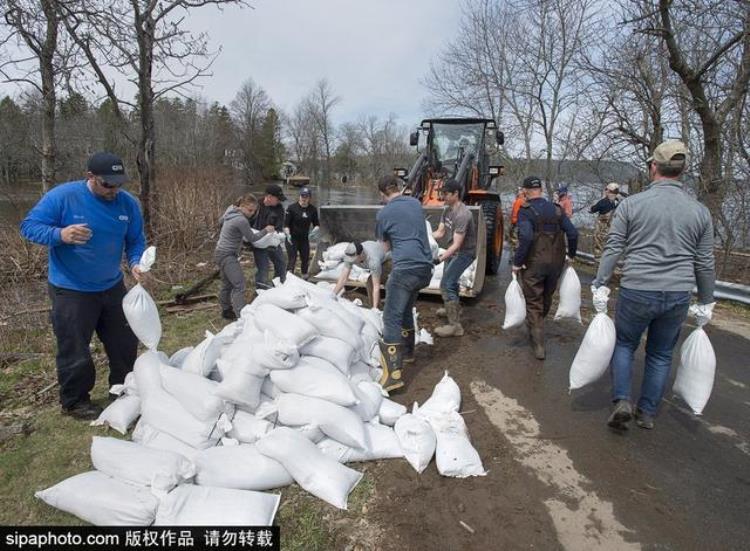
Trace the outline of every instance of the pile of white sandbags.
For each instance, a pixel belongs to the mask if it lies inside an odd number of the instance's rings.
[[[404,457],[421,472],[436,452],[440,474],[459,477],[485,474],[478,456],[469,442],[465,424],[458,412],[461,392],[447,374],[424,405],[408,415],[405,407],[390,400],[379,384],[377,342],[382,332],[381,313],[334,296],[330,288],[313,285],[288,273],[286,283],[264,292],[241,312],[241,318],[192,346],[170,356],[152,349],[141,355],[123,384],[110,389],[119,396],[92,425],[109,426],[125,435],[132,426],[131,441],[94,437],[91,454],[94,471],[72,477],[36,494],[43,501],[95,524],[271,525],[279,504],[279,495],[266,492],[294,483],[335,507],[346,509],[348,496],[363,476],[344,463]]]
[[[349,242],[340,242],[327,248],[322,254],[322,260],[318,262],[320,271],[315,277],[322,280],[337,281],[345,267],[344,258],[344,254]],[[366,269],[361,268],[355,264],[352,267],[348,279],[350,281],[355,281],[361,283],[365,283],[370,276],[370,271]]]

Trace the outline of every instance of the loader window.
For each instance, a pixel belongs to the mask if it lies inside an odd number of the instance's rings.
[[[477,154],[484,132],[484,124],[447,124],[433,123],[433,139],[432,144],[436,157],[445,165],[452,162],[456,162],[461,154],[461,150],[465,153],[473,153]]]

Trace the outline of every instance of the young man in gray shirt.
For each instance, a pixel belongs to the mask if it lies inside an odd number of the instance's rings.
[[[669,377],[673,353],[682,325],[686,318],[692,287],[697,284],[699,314],[709,320],[711,316],[715,281],[712,220],[708,209],[688,194],[678,180],[688,164],[688,150],[682,142],[670,141],[659,144],[649,161],[651,183],[644,191],[623,200],[616,211],[592,289],[608,284],[619,257],[624,255],[624,265],[616,311],[616,344],[611,363],[613,384],[612,395],[614,406],[607,425],[615,429],[624,429],[634,415],[639,427],[651,429]],[[640,397],[634,414],[631,403],[632,366],[634,354],[646,329],[647,335],[645,368]]]
[[[349,243],[345,251],[344,262],[344,267],[334,289],[334,293],[337,294],[343,289],[349,277],[353,265],[357,265],[358,267],[370,271],[370,276],[367,282],[367,292],[373,308],[379,308],[380,298],[380,288],[383,270],[382,267],[388,255],[381,244],[376,241],[370,241],[358,242]]]

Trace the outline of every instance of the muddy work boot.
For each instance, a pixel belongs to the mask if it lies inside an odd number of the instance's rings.
[[[416,338],[415,331],[412,327],[412,329],[402,329],[402,343],[404,347],[403,350],[403,363],[413,363],[415,360],[415,352]]]
[[[448,302],[450,302],[446,294],[446,293],[441,291],[441,295],[444,303],[444,306],[437,309],[436,314],[438,317],[447,318],[448,316],[447,306]]]
[[[616,401],[611,414],[608,419],[607,424],[610,428],[617,430],[626,430],[633,416],[632,407],[631,403],[627,400],[622,399]]]
[[[544,343],[544,332],[543,327],[531,326],[529,330],[530,342],[533,353],[536,359],[540,360],[544,360],[546,355]]]
[[[386,343],[382,340],[379,341],[380,355],[380,364],[383,371],[381,378],[379,382],[384,389],[389,392],[402,388],[404,384],[402,377],[403,351],[404,345],[400,343]]]
[[[459,337],[464,335],[464,330],[460,322],[460,303],[457,301],[450,301],[445,304],[448,316],[448,324],[441,326],[435,328],[435,333],[440,337]]]

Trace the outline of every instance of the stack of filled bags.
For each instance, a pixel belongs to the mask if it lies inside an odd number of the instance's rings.
[[[288,273],[286,282],[260,294],[241,314],[241,318],[214,335],[210,333],[197,346],[180,350],[169,357],[153,348],[138,357],[133,373],[111,391],[121,394],[93,424],[109,426],[125,435],[133,423],[132,442],[96,437],[91,451],[95,471],[73,477],[35,495],[50,504],[95,524],[271,525],[280,496],[264,492],[296,483],[310,493],[339,508],[346,509],[348,496],[363,476],[343,463],[408,456],[423,439],[437,442],[439,472],[452,477],[483,473],[478,457],[470,445],[459,409],[458,387],[447,375],[421,409],[407,416],[405,407],[389,400],[379,384],[377,345],[383,327],[380,313],[334,296],[330,288],[315,286]],[[419,448],[419,467],[420,472],[431,459],[433,450]],[[463,465],[443,469],[442,454]],[[467,468],[467,445],[474,453]],[[136,330],[138,319],[128,319]]]
[[[350,242],[340,242],[327,248],[322,254],[322,260],[318,262],[320,271],[315,277],[322,280],[337,281],[345,267],[344,261],[345,251]],[[349,281],[356,281],[362,283],[366,282],[370,275],[370,271],[362,268],[354,264],[349,275]]]

